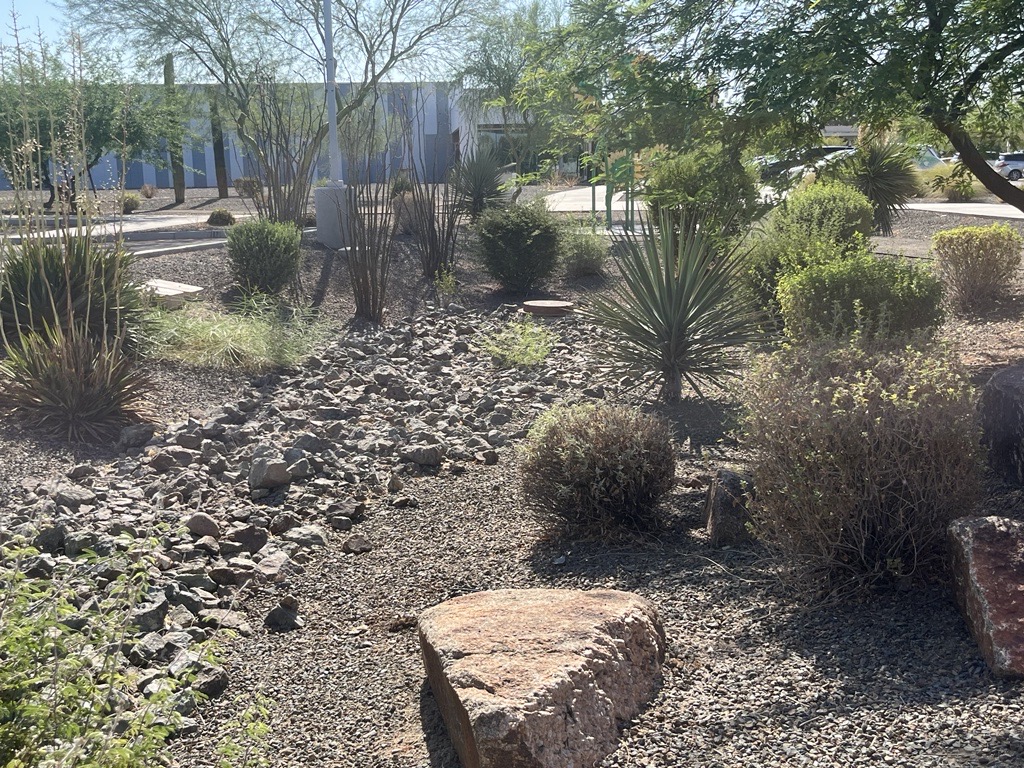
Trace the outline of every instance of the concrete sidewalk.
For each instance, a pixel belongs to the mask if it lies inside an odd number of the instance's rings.
[[[913,202],[906,207],[913,210],[994,218],[1015,219],[1024,219],[1024,212],[1010,205],[1003,203],[959,203],[937,202]],[[554,193],[542,198],[549,209],[554,212],[566,212],[589,213],[592,209],[592,189],[588,186],[581,186]],[[596,196],[596,212],[600,214],[605,211],[605,185],[597,185],[594,189]],[[613,211],[621,212],[626,210],[625,195],[621,192],[614,194],[612,205]],[[639,210],[643,204],[638,200],[635,205]]]

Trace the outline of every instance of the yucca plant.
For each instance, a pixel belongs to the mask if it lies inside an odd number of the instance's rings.
[[[30,333],[40,333],[50,326],[68,327],[73,323],[82,324],[93,338],[117,336],[127,329],[126,342],[132,347],[133,334],[141,319],[143,303],[140,289],[128,278],[132,255],[121,247],[99,245],[87,234],[72,237],[62,231],[59,237],[50,239],[30,233],[14,244],[6,240],[0,248],[0,329],[8,344],[16,344],[19,336]]]
[[[453,181],[471,218],[475,220],[485,209],[500,204],[504,197],[501,185],[502,168],[498,157],[492,148],[479,149],[472,155],[462,160],[454,169]]]
[[[910,149],[905,145],[890,141],[872,140],[861,145],[853,155],[838,166],[838,173],[841,179],[855,187],[871,201],[874,209],[874,227],[879,234],[887,236],[892,234],[892,223],[896,213],[904,209],[906,205],[919,191],[917,176]]]
[[[613,333],[609,356],[627,374],[642,377],[657,375],[661,381],[661,397],[668,402],[680,401],[684,379],[701,396],[703,384],[719,384],[738,367],[737,349],[759,337],[758,320],[752,301],[739,288],[738,277],[744,265],[743,254],[726,242],[710,222],[728,220],[719,212],[707,210],[691,215],[665,208],[660,214],[657,228],[642,218],[640,239],[629,233],[619,237],[614,257],[624,281],[610,296],[596,298],[589,315]]]
[[[24,334],[6,344],[6,359],[0,361],[0,398],[22,411],[42,429],[63,434],[71,441],[106,438],[139,415],[143,398],[150,389],[149,379],[135,366],[133,358],[124,351],[126,335],[124,331],[112,338],[95,338],[81,323],[73,322],[67,326],[49,325],[40,333]]]

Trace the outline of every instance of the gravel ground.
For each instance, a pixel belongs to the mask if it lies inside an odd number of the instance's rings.
[[[419,506],[375,505],[358,529],[376,545],[367,555],[346,555],[333,545],[311,558],[286,589],[300,600],[305,627],[289,634],[269,634],[261,620],[280,594],[255,590],[240,602],[256,633],[225,648],[232,684],[226,696],[203,710],[200,732],[174,743],[177,764],[183,768],[215,766],[214,748],[224,727],[260,689],[274,701],[270,751],[273,766],[456,767],[430,691],[426,687],[411,616],[443,599],[483,588],[539,586],[622,588],[650,597],[663,614],[669,643],[664,685],[655,702],[624,731],[620,748],[603,763],[606,768],[669,766],[1024,766],[1024,703],[1019,685],[997,680],[987,671],[949,595],[942,589],[918,590],[839,609],[798,610],[771,561],[757,550],[710,550],[700,523],[706,483],[712,468],[740,458],[725,436],[730,426],[722,413],[688,405],[662,412],[673,420],[684,452],[677,489],[668,505],[669,523],[659,539],[610,544],[561,541],[522,505],[512,446],[503,448],[498,465],[412,478],[404,490]],[[109,448],[83,447],[75,455],[58,443],[40,440],[5,418],[0,423],[0,495],[25,474],[50,474],[81,458],[107,458]],[[211,408],[243,388],[242,379],[167,366],[155,371],[162,386],[152,409],[167,421]],[[222,251],[208,251],[140,264],[171,279],[201,275],[221,295],[228,287]],[[312,255],[304,282],[308,289],[328,270],[323,305],[347,315],[344,270]],[[951,223],[940,214],[913,214],[900,221],[897,236],[918,241]],[[392,313],[410,313],[429,291],[406,263]],[[481,275],[468,273],[463,287],[465,304],[494,305],[504,300]],[[996,485],[988,509],[1013,509],[1020,494]],[[984,340],[989,319],[965,321],[963,334]],[[600,282],[580,287],[554,286],[563,295],[584,299]],[[1020,314],[1012,302],[1002,322],[1019,324]]]

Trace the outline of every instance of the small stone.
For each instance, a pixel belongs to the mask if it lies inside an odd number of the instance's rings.
[[[342,550],[347,553],[358,554],[366,553],[372,551],[373,547],[372,543],[365,537],[357,534],[349,537],[342,545]]]
[[[195,512],[185,522],[185,526],[190,533],[199,538],[209,536],[215,539],[219,539],[222,533],[220,524],[211,516],[203,512]]]

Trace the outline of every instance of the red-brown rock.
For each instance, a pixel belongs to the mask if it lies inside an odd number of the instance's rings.
[[[1011,677],[1024,677],[1024,523],[1000,517],[960,518],[949,525],[953,569],[954,587],[958,604],[987,663],[996,675]]]
[[[616,748],[619,727],[633,718],[651,698],[659,685],[665,639],[655,607],[641,597],[614,590],[587,591],[531,589],[482,592],[455,598],[425,611],[419,618],[419,633],[428,679],[463,768],[591,768]]]

